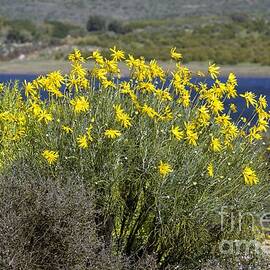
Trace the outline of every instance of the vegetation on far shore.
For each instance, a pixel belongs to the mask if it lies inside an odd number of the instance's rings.
[[[17,57],[22,53],[27,55],[34,51],[42,51],[45,47],[52,48],[69,44],[80,46],[82,49],[90,46],[99,48],[106,53],[106,48],[113,46],[115,44],[129,53],[131,52],[136,56],[143,56],[148,60],[153,58],[167,61],[169,57],[168,51],[172,44],[181,50],[181,52],[185,55],[184,62],[198,61],[207,61],[211,60],[221,64],[234,64],[246,62],[253,63],[258,63],[262,65],[270,65],[270,40],[269,38],[270,26],[269,20],[240,13],[225,17],[196,17],[182,18],[137,20],[129,21],[123,21],[96,16],[90,16],[86,25],[74,25],[67,23],[56,21],[48,21],[38,24],[25,20],[9,21],[11,20],[1,19],[0,24],[0,50],[3,51],[2,58],[7,59]],[[58,59],[62,59],[67,57],[68,51],[60,50],[52,53],[51,57]]]

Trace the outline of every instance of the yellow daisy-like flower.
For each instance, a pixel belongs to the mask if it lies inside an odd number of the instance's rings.
[[[121,132],[119,130],[111,129],[107,129],[104,133],[105,136],[109,138],[114,139],[120,136],[121,136]]]
[[[175,47],[170,50],[171,58],[175,60],[176,61],[178,61],[182,59],[182,54],[178,52],[176,52],[176,47]]]
[[[185,90],[182,90],[177,101],[177,103],[181,104],[186,108],[190,106],[190,93],[189,91],[184,89]]]
[[[198,134],[195,130],[195,126],[194,123],[190,122],[189,123],[185,123],[186,131],[186,138],[189,144],[195,146],[197,145],[198,138]]]
[[[32,96],[32,97],[36,96],[37,93],[35,88],[34,85],[30,82],[28,82],[24,81],[24,88],[26,97]]]
[[[62,125],[62,129],[65,133],[70,134],[68,133],[73,133],[73,129],[72,128],[68,126]]]
[[[254,127],[250,128],[249,133],[247,137],[249,138],[250,142],[253,142],[255,140],[262,140],[263,137],[262,136],[260,132],[256,126],[252,126]]]
[[[0,83],[0,91],[1,93],[4,89],[4,83]]]
[[[78,136],[77,139],[78,146],[83,149],[87,148],[88,147],[88,143],[87,136],[85,135],[80,135],[82,136]]]
[[[265,109],[267,108],[268,104],[266,98],[266,96],[264,96],[260,95],[258,103],[260,108]]]
[[[205,106],[207,105],[205,105],[201,106],[198,110],[198,120],[199,124],[205,127],[206,127],[210,124],[210,120],[211,116],[209,111],[207,107]]]
[[[125,112],[122,108],[121,105],[114,105],[115,115],[117,121],[120,122],[123,127],[128,128],[132,126],[131,119],[131,117],[126,113]]]
[[[243,94],[241,94],[239,95],[245,99],[247,108],[249,108],[249,105],[251,105],[255,107],[257,103],[256,100],[256,95],[252,92],[246,92]]]
[[[93,51],[91,56],[90,56],[86,59],[91,59],[95,60],[96,63],[100,65],[103,65],[104,64],[104,60],[102,55],[101,54],[98,50],[94,50],[96,51]]]
[[[56,151],[44,150],[42,154],[42,155],[47,161],[50,165],[53,163],[54,163],[58,160],[59,156],[58,152]]]
[[[79,51],[76,47],[73,52],[74,53],[69,54],[68,58],[69,60],[70,61],[74,63],[75,62],[85,62],[85,60],[80,51],[80,49]]]
[[[152,107],[151,107],[146,104],[144,104],[142,108],[142,113],[144,113],[148,115],[149,117],[153,119],[154,118],[159,115],[158,114]]]
[[[125,55],[123,51],[122,50],[118,50],[117,51],[116,46],[112,47],[114,48],[110,48],[111,53],[112,52],[111,56],[113,57],[113,60],[118,61],[124,59],[125,59]]]
[[[234,113],[238,112],[237,111],[237,106],[233,103],[231,103],[230,106],[230,110]]]
[[[256,175],[255,171],[251,168],[247,166],[244,169],[242,174],[243,174],[245,184],[251,186],[256,184],[260,181],[259,180]]]
[[[184,133],[182,130],[181,132],[179,126],[173,126],[172,125],[171,132],[177,140],[180,140],[184,138]]]
[[[215,114],[220,114],[224,109],[224,105],[222,101],[217,98],[214,98],[210,104],[210,108],[213,112]]]
[[[211,138],[211,142],[210,147],[212,151],[216,152],[220,152],[222,150],[222,146],[220,140],[217,138]]]
[[[45,123],[47,124],[53,120],[53,118],[52,114],[48,112],[45,110],[41,110],[38,116],[38,121],[40,122],[44,120]]]
[[[237,81],[236,77],[234,73],[230,73],[228,77],[227,83],[235,86],[237,85]]]
[[[209,164],[207,168],[207,171],[209,176],[212,177],[214,176],[214,167],[212,162],[210,163]]]
[[[217,64],[211,64],[210,66],[209,64],[208,71],[208,72],[212,79],[216,79],[219,75],[220,74],[219,71],[220,68],[217,66],[215,65]]]
[[[160,175],[163,177],[164,177],[173,171],[171,165],[162,161],[160,161],[160,163],[158,167]]]
[[[87,100],[84,96],[80,96],[82,97],[77,97],[69,102],[71,103],[71,104],[74,108],[74,112],[77,113],[84,112],[88,111],[90,106],[88,101]]]
[[[89,141],[92,142],[94,140],[92,136],[92,131],[93,127],[91,123],[87,129],[86,128],[86,133]]]

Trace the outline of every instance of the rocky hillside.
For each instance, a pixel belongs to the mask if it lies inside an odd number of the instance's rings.
[[[74,23],[85,23],[89,14],[102,15],[108,17],[116,17],[124,20],[129,19],[154,18],[176,17],[214,15],[224,15],[241,12],[241,13],[256,14],[265,16],[269,16],[270,12],[270,0],[165,0],[77,0],[11,0],[0,0],[0,16],[4,16],[13,19],[31,19],[39,21],[48,20],[68,21]]]

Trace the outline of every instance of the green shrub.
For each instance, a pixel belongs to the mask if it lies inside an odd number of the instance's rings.
[[[69,24],[70,23],[65,23],[57,21],[47,21],[49,22],[45,22],[50,25],[52,29],[51,30],[51,37],[56,38],[62,39],[68,36],[68,35],[77,36],[83,34],[83,29],[77,26]]]
[[[260,228],[253,229],[251,218],[242,218],[240,229],[237,225],[231,230],[232,221],[240,214],[250,213],[256,218],[262,214],[268,203],[269,189],[269,164],[266,159],[266,149],[260,140],[268,126],[270,115],[266,110],[264,97],[257,99],[249,92],[242,97],[253,112],[251,118],[235,122],[233,111],[226,111],[223,106],[225,100],[233,102],[237,83],[232,73],[225,85],[216,78],[219,72],[215,65],[209,66],[209,73],[216,82],[211,86],[191,82],[191,72],[182,64],[176,63],[169,83],[165,84],[167,74],[154,62],[147,64],[143,58],[131,59],[132,67],[129,81],[125,83],[119,81],[118,63],[122,68],[124,52],[112,47],[108,52],[111,58],[105,59],[97,50],[92,56],[96,65],[90,72],[80,51],[76,50],[68,56],[72,66],[70,73],[65,75],[54,72],[25,84],[24,89],[28,99],[23,103],[19,89],[1,91],[0,105],[3,112],[0,116],[1,140],[1,173],[17,175],[21,172],[31,173],[32,177],[42,183],[52,179],[61,185],[72,186],[71,176],[77,175],[75,181],[81,183],[86,194],[93,192],[93,205],[97,237],[117,258],[122,256],[135,265],[149,256],[158,269],[173,267],[185,269],[200,269],[202,263],[212,258],[222,258],[228,265],[244,255],[249,258],[248,265],[253,266],[258,259],[252,250],[246,254],[230,254],[226,257],[218,247],[223,240],[253,240],[260,236]],[[56,225],[58,220],[65,220],[66,212],[76,220],[85,215],[86,207],[76,204],[74,216],[67,210],[58,213],[58,201],[51,198],[52,204],[38,192],[39,186],[33,185],[33,192],[39,194],[30,202],[35,212],[38,205],[44,205],[44,212],[48,211],[50,219]],[[49,99],[42,102],[38,97],[45,87],[48,91]],[[221,210],[226,207],[225,222],[221,217]],[[172,49],[173,59],[179,59],[178,54]],[[44,203],[35,204],[40,195]],[[79,198],[86,199],[83,193],[77,192]],[[65,243],[66,235],[56,243]],[[71,193],[70,204],[76,201]],[[17,161],[19,165],[14,172],[14,165]],[[46,207],[56,210],[50,213]],[[4,184],[11,180],[3,179]],[[158,81],[165,82],[161,86]],[[59,92],[64,88],[64,93]],[[257,117],[258,121],[252,122]]]
[[[98,31],[102,31],[106,30],[106,19],[104,17],[96,15],[90,15],[87,22],[86,28],[89,32]]]
[[[23,30],[13,29],[13,28],[9,30],[6,36],[6,41],[12,43],[24,43],[33,41],[33,37],[29,31]]]
[[[112,20],[108,25],[108,30],[114,32],[118,34],[125,34],[129,32],[131,32],[131,28],[126,24],[123,23],[123,22],[116,20]]]

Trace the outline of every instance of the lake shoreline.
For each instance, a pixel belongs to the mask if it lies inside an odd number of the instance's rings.
[[[64,73],[68,73],[70,69],[70,65],[67,61],[61,60],[49,60],[20,60],[4,61],[0,61],[0,74],[45,74],[52,71],[56,70],[60,70]],[[248,64],[230,65],[220,65],[221,76],[227,76],[231,72],[235,73],[237,77],[270,77],[270,66],[263,66],[256,64]],[[208,63],[204,62],[193,62],[184,64],[186,66],[193,72],[195,73],[198,71],[207,72]],[[172,71],[175,66],[174,62],[166,62],[158,61],[165,71]],[[124,77],[129,75],[129,71],[126,66],[120,65],[121,71]],[[95,63],[91,62],[88,67],[92,68]]]

